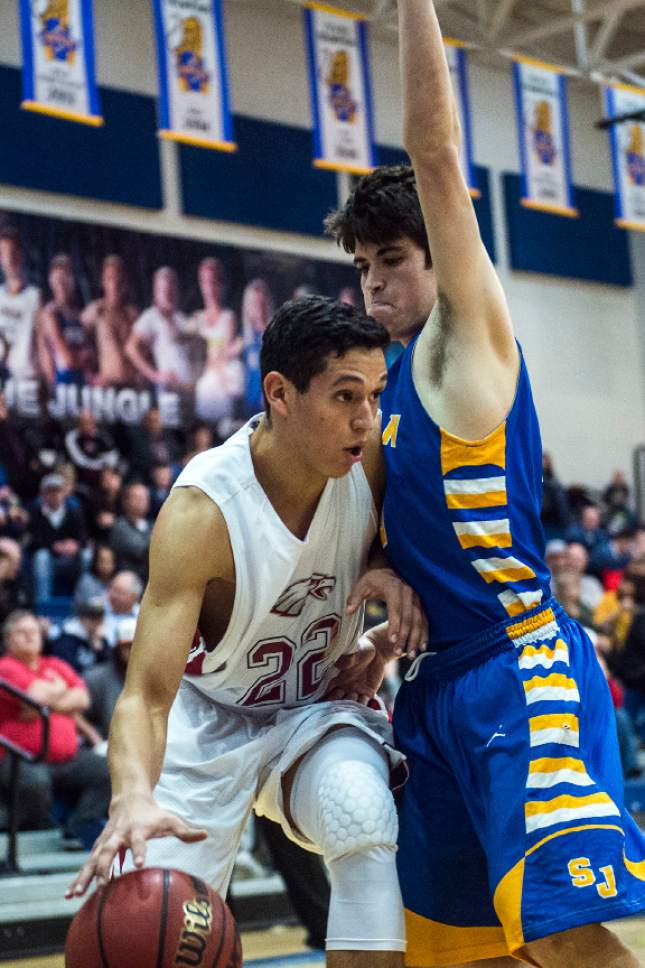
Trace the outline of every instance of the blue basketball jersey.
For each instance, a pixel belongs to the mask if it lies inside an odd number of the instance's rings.
[[[538,421],[523,356],[514,403],[504,423],[481,441],[465,441],[439,427],[427,413],[415,390],[412,374],[413,341],[389,371],[388,385],[381,399],[384,452],[388,469],[381,533],[382,542],[393,568],[417,591],[430,618],[429,649],[439,652],[475,635],[505,619],[519,617],[549,599],[549,572],[543,560],[544,539],[540,519],[542,492],[542,452]]]

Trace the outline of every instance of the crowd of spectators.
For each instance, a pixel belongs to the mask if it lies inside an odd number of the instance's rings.
[[[607,677],[615,709],[623,770],[626,777],[638,777],[642,772],[638,755],[640,746],[645,744],[645,520],[640,519],[630,499],[630,490],[623,473],[617,471],[601,493],[595,494],[582,487],[565,488],[557,477],[549,455],[544,456],[544,498],[542,518],[547,541],[546,559],[552,574],[552,590],[567,612],[587,628]]]
[[[23,829],[61,824],[69,846],[89,846],[105,817],[110,794],[105,754],[109,720],[122,684],[148,568],[148,550],[153,523],[181,467],[195,454],[214,445],[210,428],[199,425],[186,435],[163,428],[157,410],[151,409],[140,426],[120,428],[99,427],[91,413],[84,411],[70,428],[22,423],[10,414],[0,393],[0,622],[3,632],[0,678],[50,709],[49,753],[45,763],[21,764],[18,794],[19,822]],[[38,753],[43,733],[38,710],[0,689],[0,732],[30,753]],[[11,774],[8,757],[0,747],[0,804],[7,803]]]

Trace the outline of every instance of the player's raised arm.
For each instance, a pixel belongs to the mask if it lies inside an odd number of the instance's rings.
[[[207,832],[197,830],[157,806],[152,795],[160,774],[165,750],[168,715],[182,676],[197,624],[206,585],[211,579],[230,578],[233,569],[232,556],[225,523],[216,505],[196,488],[182,488],[173,492],[160,513],[153,535],[150,556],[150,578],[142,603],[124,688],[115,709],[110,731],[109,758],[112,792],[109,822],[96,843],[90,858],[68,890],[67,895],[82,894],[94,876],[103,881],[107,878],[116,855],[121,848],[131,848],[137,868],[144,864],[146,840],[173,834],[186,842],[203,839]]]
[[[461,347],[489,350],[514,362],[516,354],[510,318],[502,288],[482,242],[474,209],[460,166],[460,129],[441,32],[432,0],[399,0],[400,53],[403,95],[404,143],[412,161],[435,269],[443,325],[448,326]]]

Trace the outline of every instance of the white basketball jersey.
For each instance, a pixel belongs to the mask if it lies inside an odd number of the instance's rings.
[[[298,539],[281,520],[255,476],[249,442],[258,421],[254,418],[222,445],[194,457],[179,476],[174,487],[197,486],[217,504],[227,524],[235,564],[236,592],[229,627],[215,649],[209,652],[198,632],[186,667],[186,678],[217,702],[247,712],[275,711],[278,707],[293,707],[321,698],[334,675],[333,664],[340,655],[352,651],[363,622],[362,608],[350,618],[344,614],[349,593],[363,569],[376,531],[377,517],[369,484],[361,464],[354,465],[344,477],[327,481],[305,540]]]
[[[0,340],[3,344],[5,362],[14,377],[19,378],[31,377],[34,373],[34,352],[33,343],[36,315],[40,306],[40,292],[35,286],[27,285],[15,295],[11,293],[5,283],[0,288]]]

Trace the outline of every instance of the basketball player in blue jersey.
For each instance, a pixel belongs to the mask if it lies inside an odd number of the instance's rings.
[[[431,0],[401,0],[399,5],[405,141],[414,169],[380,169],[362,180],[343,209],[329,216],[326,228],[355,257],[367,310],[407,347],[392,368],[382,401],[384,450],[388,475],[381,533],[392,566],[418,591],[430,621],[429,651],[416,659],[397,697],[393,724],[400,749],[408,755],[411,772],[400,805],[399,869],[408,933],[408,966],[509,966],[521,961],[542,968],[631,968],[639,963],[601,923],[645,909],[645,841],[624,807],[619,757],[608,687],[586,634],[550,596],[541,525],[541,442],[526,366],[514,336],[505,297],[483,245],[459,161],[459,129],[440,30]]]

